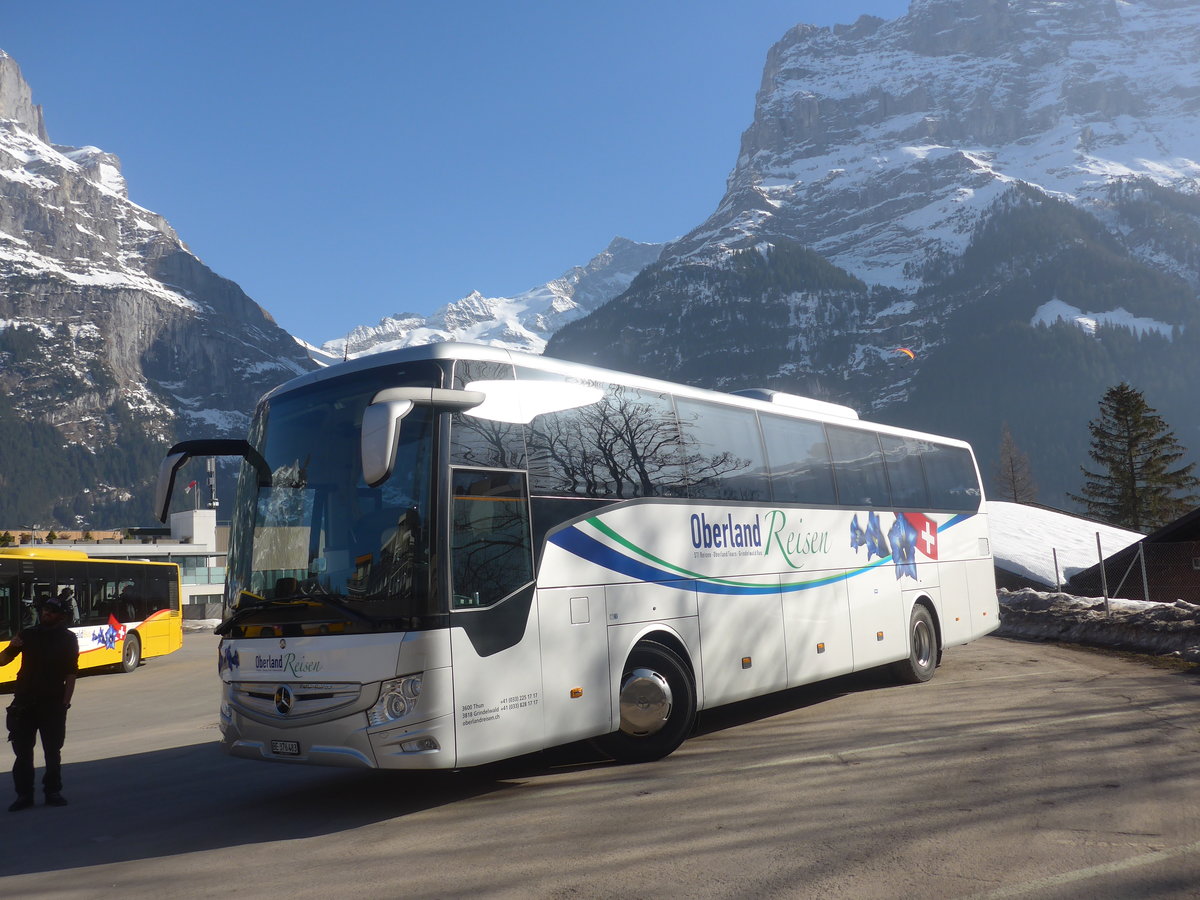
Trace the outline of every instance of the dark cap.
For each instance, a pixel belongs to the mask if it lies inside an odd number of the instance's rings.
[[[66,615],[69,611],[69,604],[61,598],[55,597],[46,599],[41,602],[40,607],[43,612],[51,612]]]

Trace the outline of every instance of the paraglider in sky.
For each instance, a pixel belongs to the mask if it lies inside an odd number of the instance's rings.
[[[915,355],[911,349],[904,347],[897,347],[893,352],[901,353],[906,355],[911,359],[909,360],[915,359]]]

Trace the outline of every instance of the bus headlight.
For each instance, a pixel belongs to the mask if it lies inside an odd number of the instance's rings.
[[[422,674],[418,673],[387,681],[383,683],[378,701],[367,713],[370,726],[381,726],[405,717],[414,711],[421,692],[422,682]]]

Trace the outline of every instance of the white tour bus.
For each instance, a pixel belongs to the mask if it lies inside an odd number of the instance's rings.
[[[850,409],[765,390],[725,394],[482,346],[442,343],[361,358],[296,378],[261,400],[247,440],[191,440],[173,447],[160,473],[158,503],[164,519],[176,471],[189,456],[232,455],[244,458],[233,517],[219,672],[224,685],[219,724],[229,753],[257,759],[382,768],[458,768],[592,737],[617,761],[647,761],[669,754],[689,735],[699,710],[885,664],[906,682],[929,680],[946,646],[963,644],[998,627],[998,610],[980,480],[970,447],[962,442],[859,421]]]

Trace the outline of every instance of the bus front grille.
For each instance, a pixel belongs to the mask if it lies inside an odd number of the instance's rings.
[[[232,704],[254,715],[285,719],[296,719],[327,712],[354,704],[360,698],[361,686],[356,684],[271,683],[254,682],[232,684]]]

